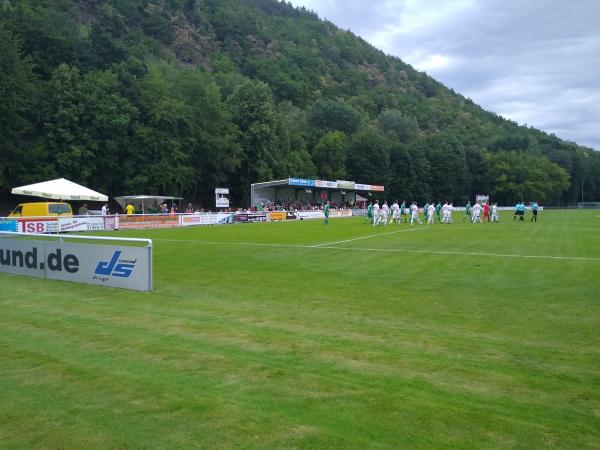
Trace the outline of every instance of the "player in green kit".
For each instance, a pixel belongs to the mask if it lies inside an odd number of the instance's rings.
[[[463,218],[463,222],[467,219],[471,220],[471,216],[470,218],[471,212],[471,204],[469,200],[465,206],[465,215]]]
[[[406,223],[407,219],[406,218],[406,203],[404,200],[400,206],[400,211],[401,217],[400,221],[401,223],[404,222]]]
[[[435,208],[436,216],[438,223],[441,223],[441,212],[442,206],[440,202],[438,201]]]
[[[324,207],[324,211],[323,209],[324,215],[324,224],[327,225],[328,223],[329,213],[330,205],[330,201],[327,201]]]
[[[370,202],[367,208],[364,224],[370,224],[372,223],[373,213],[372,211],[373,207],[372,203]]]

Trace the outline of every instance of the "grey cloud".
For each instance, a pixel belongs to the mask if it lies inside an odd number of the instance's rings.
[[[519,0],[457,1],[431,0],[425,3],[412,0],[377,0],[367,3],[356,0],[299,1],[295,4],[303,4],[342,28],[350,29],[383,50],[400,58],[418,68],[423,68],[426,56],[439,55],[450,62],[446,65],[427,67],[428,74],[488,109],[520,123],[526,123],[568,140],[600,150],[600,78],[597,71],[600,66],[600,2],[593,0],[570,2],[554,0]]]

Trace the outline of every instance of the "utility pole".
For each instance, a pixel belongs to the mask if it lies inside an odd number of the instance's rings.
[[[583,209],[584,196],[583,185],[584,187],[585,178],[582,179],[581,188],[581,201],[582,207]]]

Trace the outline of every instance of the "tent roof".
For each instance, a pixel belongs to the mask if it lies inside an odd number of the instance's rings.
[[[141,204],[143,201],[150,200],[156,203],[160,203],[166,200],[178,200],[183,199],[180,197],[166,196],[144,195],[130,195],[126,196],[113,197],[115,201],[116,201],[123,207],[129,202]]]
[[[57,200],[71,200],[104,201],[108,201],[108,196],[102,194],[63,178],[52,180],[39,183],[13,188],[11,193],[21,195],[27,195]]]

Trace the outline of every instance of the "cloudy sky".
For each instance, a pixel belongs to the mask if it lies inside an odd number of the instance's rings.
[[[398,57],[484,107],[514,121],[541,129],[565,139],[600,150],[600,0],[291,0],[294,5],[304,6],[343,29],[349,29],[383,51]]]

